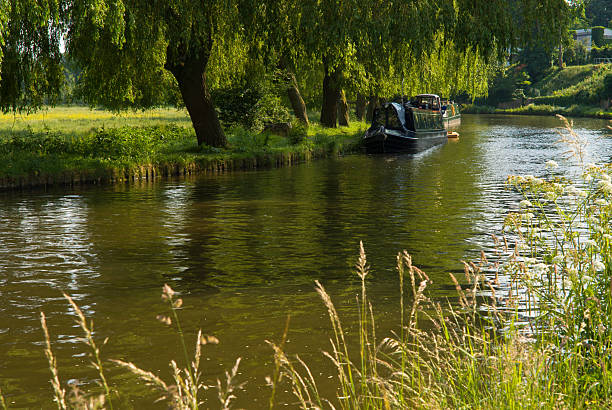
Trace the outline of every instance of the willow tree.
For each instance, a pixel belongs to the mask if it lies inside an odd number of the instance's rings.
[[[505,55],[507,51],[530,42],[533,31],[537,28],[540,35],[536,41],[551,44],[557,44],[559,28],[567,25],[570,4],[563,0],[439,0],[434,2],[415,0],[322,0],[305,6],[305,14],[312,17],[303,20],[306,27],[312,27],[304,39],[309,49],[321,59],[324,72],[321,121],[324,126],[336,126],[337,101],[340,84],[347,84],[346,76],[355,84],[362,83],[374,90],[395,80],[395,89],[399,91],[402,77],[411,82],[418,81],[421,87],[431,86],[442,77],[447,76],[449,82],[453,80],[462,82],[457,89],[481,89],[482,77],[467,74],[464,68],[485,68],[489,59]],[[463,65],[454,67],[441,61]],[[444,90],[449,87],[437,87]]]
[[[158,103],[169,82],[168,73],[174,78],[193,124],[198,142],[217,147],[225,146],[227,142],[211,99],[206,78],[206,70],[215,42],[224,36],[233,35],[237,22],[237,3],[231,0],[157,0],[76,0],[72,2],[68,39],[68,53],[84,68],[80,82],[81,90],[87,101],[118,109],[128,106],[149,107]]]
[[[6,5],[0,11],[9,17],[1,33],[4,39],[2,69],[3,76],[0,85],[0,105],[5,111],[34,107],[55,101],[63,80],[61,65],[61,50],[65,45],[69,56],[83,70],[77,87],[85,101],[118,110],[129,108],[146,108],[165,102],[169,87],[176,83],[191,118],[198,142],[218,147],[226,145],[226,139],[212,103],[206,79],[206,70],[215,42],[224,37],[234,34],[238,24],[237,2],[230,0],[19,0],[0,0]]]
[[[65,29],[66,11],[61,2],[50,0],[43,2],[32,0],[0,0],[0,107],[3,112],[14,111],[39,107],[44,103],[57,101],[64,78],[60,48],[62,34]]]
[[[303,35],[300,31],[302,16],[302,2],[298,0],[269,0],[260,3],[255,7],[240,7],[245,34],[251,49],[252,56],[262,60],[263,64],[270,70],[278,70],[284,79],[288,98],[296,118],[308,127],[309,121],[305,103],[300,92],[295,72],[298,65],[298,60],[302,60],[306,54],[302,40]]]

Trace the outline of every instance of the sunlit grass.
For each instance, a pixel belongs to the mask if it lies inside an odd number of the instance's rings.
[[[233,127],[225,129],[228,140],[228,148],[216,148],[197,145],[195,134],[190,120],[185,110],[159,109],[118,114],[102,110],[92,110],[86,107],[75,106],[46,109],[30,114],[16,115],[6,114],[0,115],[0,177],[50,179],[68,173],[85,175],[84,179],[108,178],[109,174],[129,175],[139,167],[164,167],[163,173],[171,173],[180,168],[189,168],[193,173],[218,165],[225,169],[271,166],[281,163],[291,163],[312,157],[354,151],[359,147],[360,137],[366,127],[365,123],[352,122],[350,127],[328,129],[322,127],[315,122],[306,130],[296,122],[288,136],[254,132],[240,127]],[[231,161],[239,161],[235,166]]]
[[[142,111],[131,111],[120,113],[80,106],[59,106],[54,108],[48,107],[29,114],[25,113],[17,114],[8,113],[4,114],[0,113],[0,135],[10,133],[27,131],[40,132],[50,130],[67,135],[83,135],[99,128],[137,127],[175,124],[191,128],[191,122],[186,110],[179,110],[172,108],[161,108]]]

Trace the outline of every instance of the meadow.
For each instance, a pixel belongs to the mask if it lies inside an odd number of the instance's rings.
[[[224,149],[197,145],[191,122],[184,110],[164,109],[131,112],[119,114],[102,110],[94,110],[84,107],[56,107],[25,115],[0,115],[0,187],[11,188],[27,186],[95,182],[112,182],[140,178],[237,169],[244,169],[284,165],[358,149],[359,139],[366,127],[365,123],[353,122],[350,127],[327,129],[318,125],[316,119],[308,129],[296,123],[286,136],[255,132],[236,126],[226,129],[229,145]]]

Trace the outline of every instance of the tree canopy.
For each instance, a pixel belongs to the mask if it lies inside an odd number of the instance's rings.
[[[81,71],[77,84],[79,93],[86,102],[115,109],[142,108],[182,100],[190,115],[199,143],[224,147],[226,140],[210,95],[210,87],[233,82],[240,76],[283,69],[295,74],[301,84],[307,79],[312,88],[319,81],[321,97],[321,121],[328,126],[335,126],[338,98],[345,95],[343,89],[356,93],[390,96],[401,92],[403,82],[408,92],[473,93],[485,92],[487,63],[503,56],[511,49],[531,42],[536,31],[539,43],[556,43],[562,28],[567,25],[570,6],[565,0],[327,0],[312,1],[284,0],[0,0],[0,106],[4,111],[29,109],[56,102],[63,79],[63,49]]]

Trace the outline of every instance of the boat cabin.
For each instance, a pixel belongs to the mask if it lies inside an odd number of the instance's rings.
[[[438,111],[442,108],[441,104],[440,97],[434,94],[419,94],[415,98],[411,103],[415,108]]]
[[[439,109],[435,110],[415,107],[411,104],[387,103],[381,107],[377,108],[374,112],[372,127],[381,126],[388,130],[395,130],[403,132],[408,131],[435,130],[444,128],[442,120],[442,116]],[[437,101],[439,105],[439,96]]]

